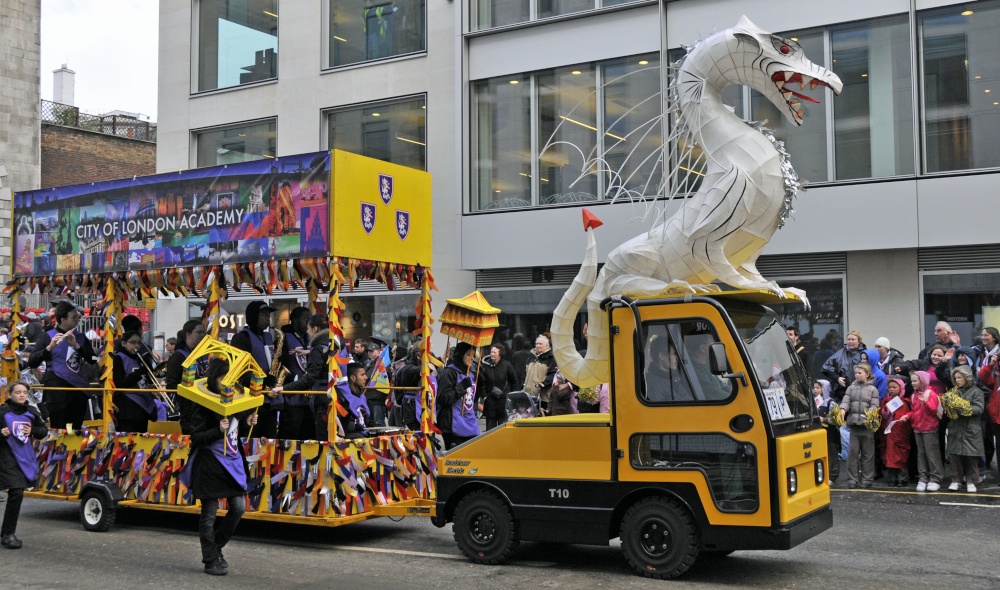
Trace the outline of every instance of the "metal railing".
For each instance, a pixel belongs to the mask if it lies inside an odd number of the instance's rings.
[[[125,115],[95,115],[84,113],[77,107],[42,99],[41,104],[41,122],[47,123],[132,139],[152,142],[156,142],[156,124]]]

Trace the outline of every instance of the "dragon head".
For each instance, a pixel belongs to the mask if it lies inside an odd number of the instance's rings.
[[[726,40],[732,61],[738,66],[724,73],[726,80],[731,83],[746,85],[763,94],[792,124],[801,125],[803,120],[802,101],[818,103],[820,101],[795,90],[812,90],[819,86],[830,88],[838,96],[842,89],[842,82],[836,74],[810,61],[799,44],[793,40],[769,33],[752,23],[745,15],[735,27],[729,30]],[[738,64],[746,64],[741,69]]]

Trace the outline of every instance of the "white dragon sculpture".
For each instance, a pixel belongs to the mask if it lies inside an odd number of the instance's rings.
[[[819,102],[794,90],[824,86],[839,94],[843,84],[834,73],[809,61],[796,41],[765,32],[744,16],[735,27],[715,34],[691,47],[670,82],[670,95],[677,103],[678,123],[688,140],[698,143],[705,155],[705,175],[697,192],[670,217],[613,250],[598,275],[594,227],[600,224],[585,224],[587,248],[581,269],[555,311],[551,328],[554,354],[564,377],[581,387],[591,387],[610,381],[607,315],[598,306],[609,295],[644,296],[675,292],[702,292],[718,290],[710,284],[716,280],[736,288],[769,290],[780,295],[790,294],[805,297],[800,290],[784,289],[760,275],[755,265],[760,252],[786,218],[799,182],[781,145],[761,126],[746,123],[722,102],[721,90],[731,84],[746,85],[764,95],[791,122],[800,126],[804,118],[800,100]],[[588,307],[589,336],[586,358],[580,356],[573,343],[573,321],[585,301]]]

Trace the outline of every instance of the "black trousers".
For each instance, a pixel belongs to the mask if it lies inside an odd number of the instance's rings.
[[[12,488],[7,490],[8,497],[4,517],[2,528],[0,528],[0,536],[4,536],[15,533],[19,517],[20,510],[24,495],[24,488]]]
[[[280,411],[280,423],[278,429],[281,439],[300,440],[316,440],[316,423],[312,408],[305,406],[291,406],[287,405]]]
[[[56,403],[46,402],[49,415],[50,427],[56,429],[65,429],[67,424],[72,424],[75,430],[79,430],[82,426],[82,422],[88,418],[88,399],[84,394],[77,392],[70,392],[65,395],[63,403]]]
[[[469,437],[459,436],[452,433],[444,433],[442,434],[444,441],[446,450],[449,450],[475,437]]]
[[[232,537],[240,520],[246,509],[245,496],[229,497],[227,514],[221,519],[217,518],[217,514],[219,503],[218,499],[201,499],[201,512],[199,520],[199,533],[203,563],[210,563],[220,556],[222,548],[227,544]]]

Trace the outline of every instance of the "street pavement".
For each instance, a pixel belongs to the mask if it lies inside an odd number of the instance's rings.
[[[341,589],[366,590],[413,588],[474,588],[478,590],[520,588],[661,588],[670,583],[640,578],[627,569],[616,542],[610,547],[569,546],[523,543],[512,562],[504,566],[477,566],[462,558],[452,538],[451,525],[438,530],[426,518],[382,519],[336,528],[243,521],[234,540],[225,550],[231,573],[224,579],[203,575],[194,516],[135,509],[120,510],[115,526],[107,533],[88,533],[80,527],[77,503],[31,499],[25,501],[17,533],[25,548],[15,551],[0,548],[0,589],[85,588],[116,589],[153,588]],[[682,580],[698,588],[805,588],[828,587],[861,588],[1000,588],[1000,494],[994,486],[979,494],[946,493],[924,494],[895,490],[833,491],[834,528],[790,551],[738,552],[728,557],[699,561]]]

